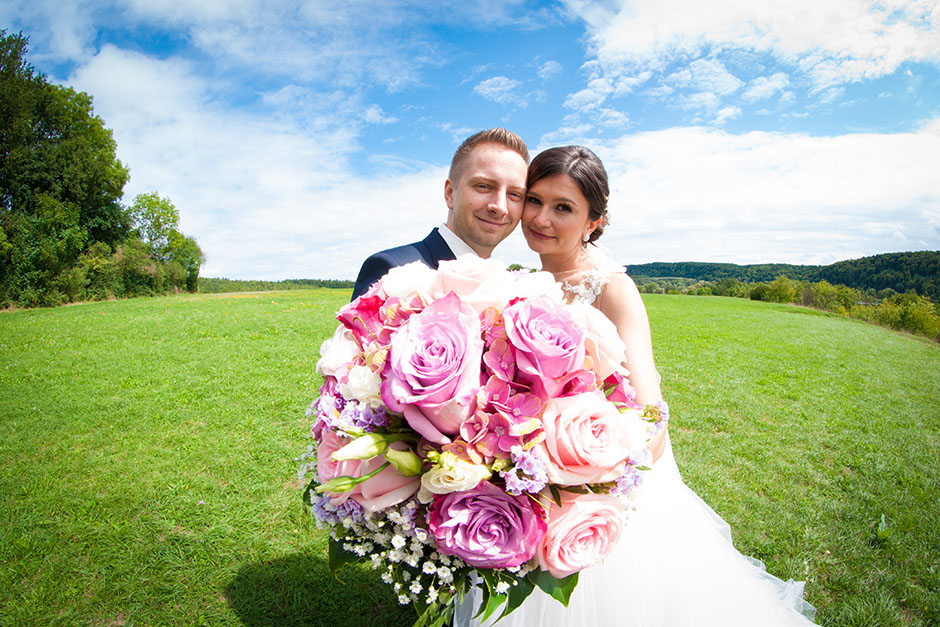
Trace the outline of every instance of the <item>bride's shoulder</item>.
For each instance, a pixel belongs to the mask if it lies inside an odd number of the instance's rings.
[[[614,272],[609,275],[599,295],[597,304],[601,309],[612,313],[616,311],[623,312],[640,307],[645,308],[639,290],[631,277],[621,268],[620,271]]]

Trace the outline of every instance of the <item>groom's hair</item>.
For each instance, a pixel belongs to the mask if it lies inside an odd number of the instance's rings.
[[[527,165],[529,161],[529,155],[526,145],[520,136],[504,128],[494,128],[479,132],[467,138],[457,149],[452,160],[448,176],[451,181],[456,184],[462,172],[463,167],[470,154],[477,146],[489,143],[500,145],[522,156]]]

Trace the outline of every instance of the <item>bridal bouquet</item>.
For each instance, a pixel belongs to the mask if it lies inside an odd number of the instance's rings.
[[[504,615],[517,608],[536,585],[566,605],[581,570],[601,562],[620,537],[630,507],[629,498],[650,464],[646,443],[668,418],[665,406],[638,406],[622,365],[625,347],[612,323],[593,307],[566,304],[550,273],[509,272],[498,262],[467,255],[432,270],[418,262],[391,270],[380,282],[336,314],[341,324],[321,348],[317,371],[325,380],[307,415],[315,418],[311,430],[316,443],[304,454],[300,476],[313,475],[304,496],[320,526],[330,527],[330,563],[334,571],[356,561],[368,561],[394,589],[401,604],[415,603],[419,625],[443,625],[471,584],[482,586],[484,619],[502,606]]]

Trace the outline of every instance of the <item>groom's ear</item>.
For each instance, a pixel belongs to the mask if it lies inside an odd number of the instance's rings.
[[[453,210],[453,198],[454,188],[453,184],[449,178],[445,180],[444,189],[444,196],[446,204],[449,210]]]

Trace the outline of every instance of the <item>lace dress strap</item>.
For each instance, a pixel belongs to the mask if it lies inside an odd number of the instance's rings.
[[[625,273],[624,267],[612,264],[605,264],[600,266],[596,266],[580,271],[572,276],[564,279],[560,284],[567,302],[572,303],[582,303],[588,305],[592,305],[604,287],[616,273]]]

